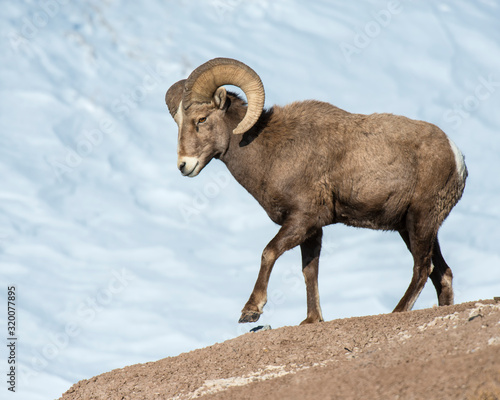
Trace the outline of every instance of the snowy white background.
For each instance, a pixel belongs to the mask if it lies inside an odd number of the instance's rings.
[[[195,179],[182,178],[176,167],[177,128],[164,105],[164,94],[168,87],[208,59],[219,56],[238,58],[259,72],[266,89],[266,106],[315,97],[357,113],[390,112],[438,124],[465,153],[469,174],[465,195],[439,232],[443,252],[454,273],[456,303],[500,295],[500,1],[365,1],[361,2],[278,0],[245,2],[241,0],[127,2],[123,0],[72,2],[65,0],[3,1],[0,16],[0,303],[6,305],[7,285],[17,285],[18,332],[18,393],[8,393],[6,383],[1,384],[1,398],[56,399],[76,381],[131,364],[157,360],[237,336],[254,326],[236,324],[256,278],[262,249],[278,230],[253,198],[233,180],[221,162],[214,161]],[[325,319],[390,312],[403,294],[411,278],[412,260],[398,234],[346,228],[340,225],[326,228],[320,271],[320,292]],[[285,254],[275,265],[269,288],[270,299],[260,322],[275,327],[298,324],[305,316],[305,288],[300,269],[300,253],[297,248]],[[434,288],[428,283],[415,308],[429,307],[437,302]],[[2,382],[6,382],[7,354],[4,344],[0,352]],[[1,336],[6,338],[6,306],[2,306]]]

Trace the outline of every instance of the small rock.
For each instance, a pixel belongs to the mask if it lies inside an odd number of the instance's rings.
[[[482,319],[483,315],[482,314],[479,314],[471,316],[468,320],[469,322],[479,317],[481,317]]]
[[[488,345],[500,345],[500,336],[498,337],[493,337],[488,340]]]
[[[261,331],[270,330],[272,329],[270,325],[260,325],[262,326],[258,326],[251,329],[250,332],[256,332]]]

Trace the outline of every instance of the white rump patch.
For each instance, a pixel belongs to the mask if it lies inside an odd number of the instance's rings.
[[[463,154],[462,153],[453,141],[448,137],[449,143],[450,141],[450,146],[455,158],[456,166],[459,177],[460,177],[465,180],[465,174],[466,168]]]

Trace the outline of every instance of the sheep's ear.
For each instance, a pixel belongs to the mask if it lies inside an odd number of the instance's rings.
[[[221,86],[216,91],[213,97],[213,102],[216,107],[220,109],[222,109],[226,106],[227,93],[225,88]]]

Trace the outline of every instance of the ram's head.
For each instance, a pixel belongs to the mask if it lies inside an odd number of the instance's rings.
[[[216,58],[205,63],[192,72],[188,78],[177,82],[168,89],[165,99],[170,113],[178,126],[178,168],[184,176],[195,177],[208,164],[211,159],[220,155],[227,149],[230,134],[243,134],[251,128],[259,118],[263,110],[265,95],[262,83],[258,75],[248,66],[236,60],[225,58]],[[231,102],[230,97],[222,85],[233,85],[238,87],[246,94],[248,107],[242,107]],[[235,107],[242,108],[236,111]]]

